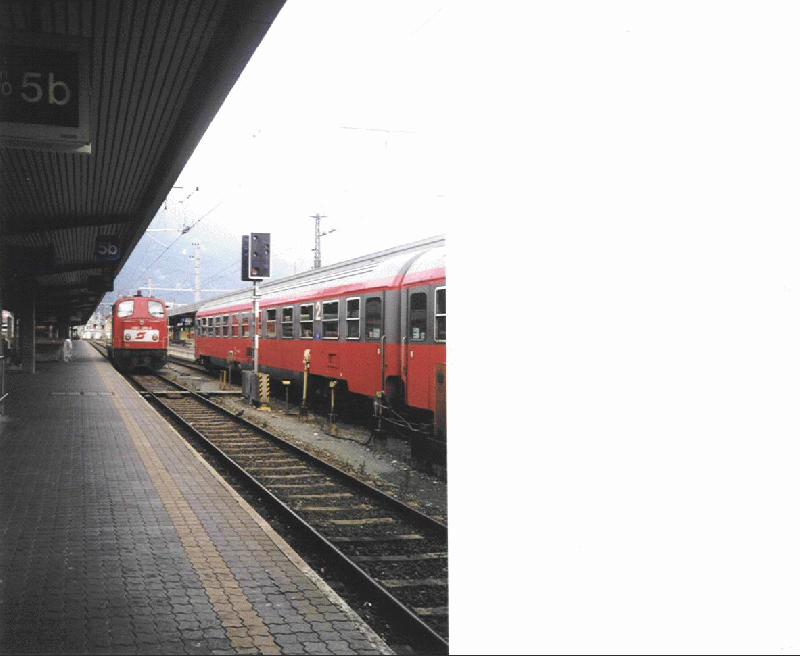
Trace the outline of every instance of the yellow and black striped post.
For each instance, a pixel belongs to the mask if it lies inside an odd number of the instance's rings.
[[[259,384],[259,400],[262,405],[262,409],[269,410],[270,388],[270,378],[269,374],[259,372],[257,375]]]

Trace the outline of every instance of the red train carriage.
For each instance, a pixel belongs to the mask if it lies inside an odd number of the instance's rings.
[[[351,393],[373,397],[383,391],[390,402],[434,413],[437,432],[444,432],[445,402],[446,283],[444,239],[435,238],[263,284],[260,288],[259,318],[255,329],[259,331],[259,370],[301,384],[306,351],[310,358],[309,374],[318,387],[326,387],[329,380],[336,380]],[[230,361],[240,368],[248,368],[252,361],[253,321],[251,292],[245,291],[206,303],[197,313],[195,357],[208,366],[224,366]]]
[[[157,370],[164,366],[167,360],[168,324],[164,302],[157,298],[144,297],[138,292],[136,296],[119,298],[113,305],[112,337],[108,355],[116,367],[125,370],[141,367]]]

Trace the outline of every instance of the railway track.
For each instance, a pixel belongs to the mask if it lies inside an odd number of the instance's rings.
[[[211,377],[211,376],[207,369],[203,366],[199,365],[180,357],[168,354],[167,358],[168,362],[180,365],[189,369],[201,372]]]
[[[348,579],[409,641],[419,652],[448,653],[447,527],[297,447],[286,442],[196,393],[158,374],[140,375],[134,374],[127,377],[148,397],[152,399],[174,419],[220,457],[280,514],[282,520],[291,524],[348,573]]]

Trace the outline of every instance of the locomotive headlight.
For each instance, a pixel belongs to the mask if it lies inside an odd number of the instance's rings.
[[[126,341],[130,341],[131,339],[131,338],[130,334],[125,334],[124,336],[124,340]]]
[[[159,337],[158,333],[153,333],[151,337],[152,341],[158,341]]]

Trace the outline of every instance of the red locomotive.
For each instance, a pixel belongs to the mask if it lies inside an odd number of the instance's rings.
[[[141,367],[157,370],[164,366],[167,360],[168,326],[165,304],[162,300],[150,297],[143,297],[139,291],[136,296],[119,298],[113,305],[112,335],[109,351],[109,357],[116,367],[123,370],[128,370]]]
[[[338,389],[373,398],[380,393],[394,406],[401,405],[434,413],[436,433],[445,433],[446,299],[445,254],[443,238],[432,238],[260,285],[259,321],[255,329],[259,331],[259,370],[301,385],[306,357],[312,384],[319,389],[336,379]],[[250,368],[252,361],[252,292],[244,291],[205,303],[197,312],[195,357],[206,365],[222,367],[231,362],[239,368]]]

